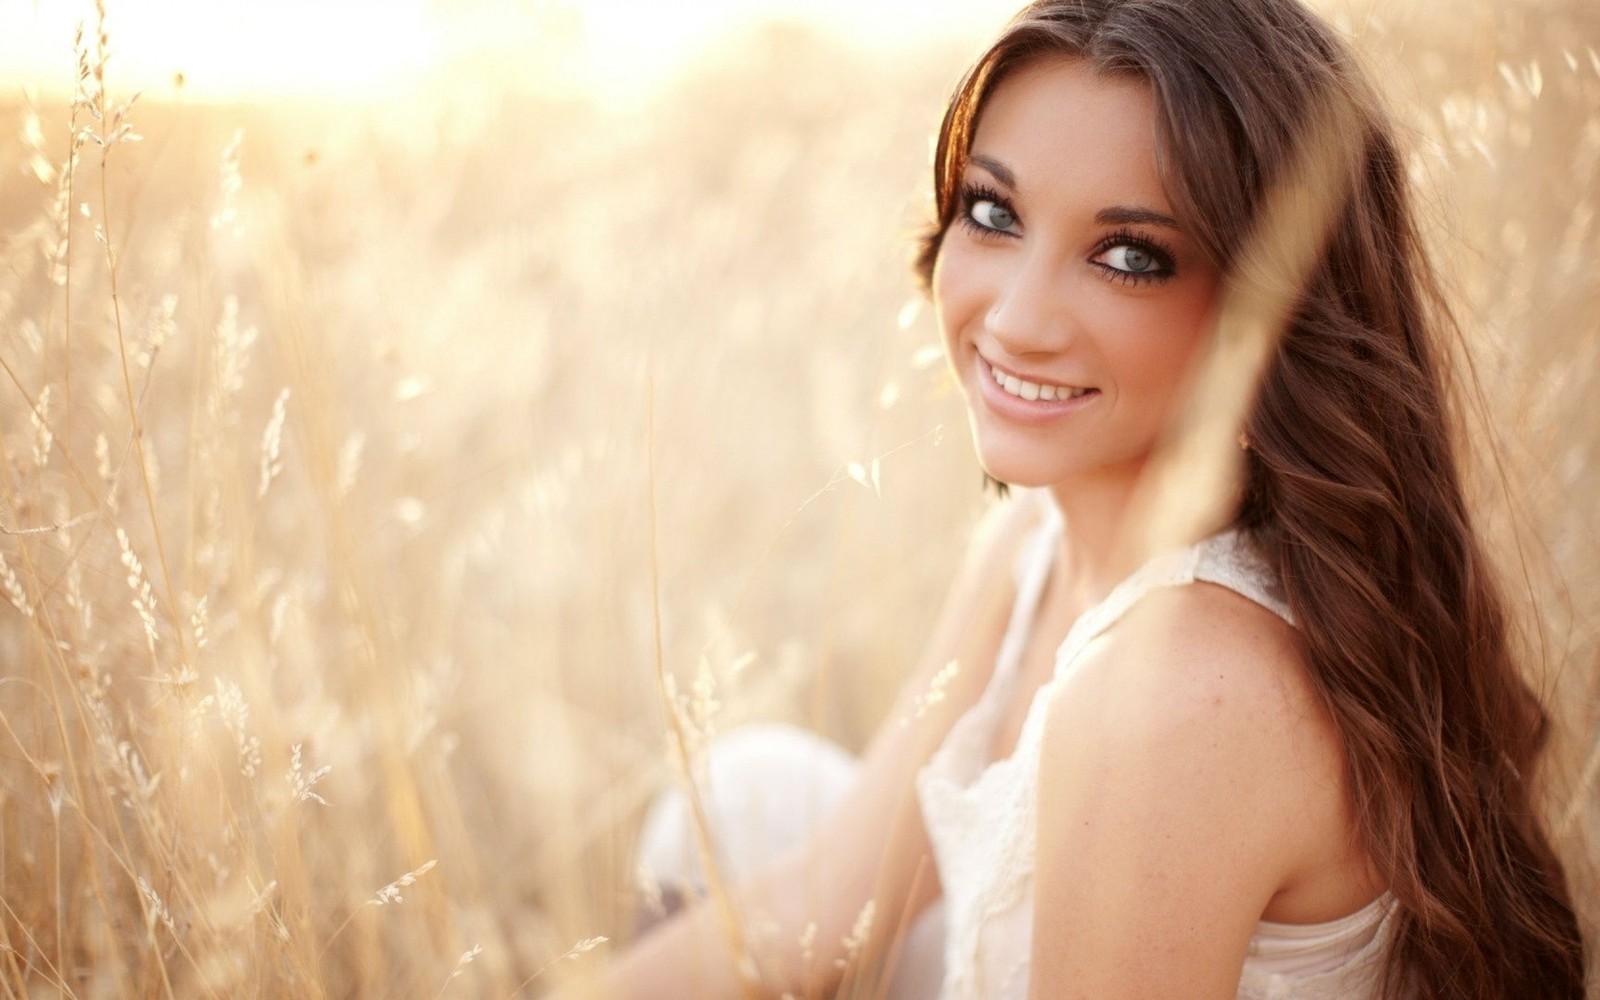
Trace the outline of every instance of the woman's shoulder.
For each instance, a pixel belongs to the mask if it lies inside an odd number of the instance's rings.
[[[965,574],[981,578],[986,586],[1013,575],[1016,564],[1029,538],[1047,521],[1053,511],[1046,491],[1035,489],[1011,489],[1007,495],[993,502],[981,513],[970,534],[964,564]]]
[[[1052,699],[1046,729],[1044,767],[1086,767],[1086,754],[1118,773],[1106,786],[1133,795],[1171,795],[1195,810],[1181,821],[1194,836],[1207,829],[1223,843],[1256,843],[1257,863],[1278,868],[1284,880],[1314,859],[1326,857],[1328,842],[1348,834],[1342,743],[1312,681],[1305,648],[1297,630],[1271,609],[1229,587],[1199,581],[1190,585],[1154,588],[1088,648]]]
[[[1339,744],[1313,690],[1297,631],[1272,611],[1227,587],[1199,583],[1154,588],[1086,648],[1051,694],[1040,748],[1036,822],[1035,931],[1078,945],[1077,952],[1119,959],[1137,954],[1162,965],[1170,977],[1233,977],[1264,914],[1334,868],[1330,845],[1347,837]],[[1152,952],[1150,941],[1168,942]]]
[[[1131,737],[1154,736],[1200,723],[1211,740],[1235,739],[1280,761],[1293,756],[1300,771],[1309,765],[1340,770],[1337,734],[1312,680],[1307,650],[1297,629],[1269,607],[1231,587],[1198,581],[1184,586],[1158,587],[1143,596],[1085,655],[1079,669],[1085,681],[1082,694],[1105,710],[1119,712],[1138,722],[1127,730]]]

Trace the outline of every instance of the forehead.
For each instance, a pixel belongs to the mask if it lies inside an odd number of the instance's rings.
[[[1158,170],[1154,99],[1149,85],[1140,77],[1099,73],[1084,59],[1046,56],[1011,71],[993,89],[979,114],[970,153],[999,159],[1015,174],[1017,193],[1031,200],[1066,196],[1109,204],[1134,203],[1160,209],[1168,206]]]

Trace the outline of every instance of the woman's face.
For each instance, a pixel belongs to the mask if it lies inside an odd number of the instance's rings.
[[[948,354],[967,400],[979,456],[989,475],[1011,484],[1048,486],[1089,475],[1136,476],[1162,431],[1209,327],[1219,277],[1178,226],[1158,176],[1153,101],[1148,85],[1136,78],[1099,76],[1084,61],[1057,57],[1035,61],[1014,71],[997,85],[982,110],[960,182],[956,218],[943,240],[933,276],[933,295]]]

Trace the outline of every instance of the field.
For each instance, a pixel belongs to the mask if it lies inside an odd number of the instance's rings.
[[[715,732],[752,720],[800,721],[857,750],[882,717],[927,631],[985,494],[931,315],[909,279],[910,240],[927,213],[929,146],[945,96],[979,41],[882,56],[790,24],[750,32],[639,108],[497,89],[490,74],[376,103],[198,104],[176,88],[126,109],[112,59],[99,98],[91,36],[85,107],[10,98],[0,117],[0,748],[0,984],[6,997],[337,997],[532,996],[627,940],[638,902],[630,852],[649,799],[673,780],[658,663]],[[1600,418],[1592,399],[1600,362],[1600,11],[1587,0],[1464,3],[1345,16],[1413,132],[1416,176],[1482,383],[1474,424],[1478,507],[1526,625],[1532,673],[1558,724],[1549,765],[1550,818],[1598,952],[1600,945]],[[104,143],[124,120],[142,141]],[[65,170],[73,130],[91,133]]]

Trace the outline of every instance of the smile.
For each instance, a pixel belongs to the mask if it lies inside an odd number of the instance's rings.
[[[1092,388],[1060,386],[1037,383],[1004,373],[983,360],[984,368],[1000,388],[1010,395],[1028,401],[1043,401],[1048,402],[1076,399],[1096,391]]]

